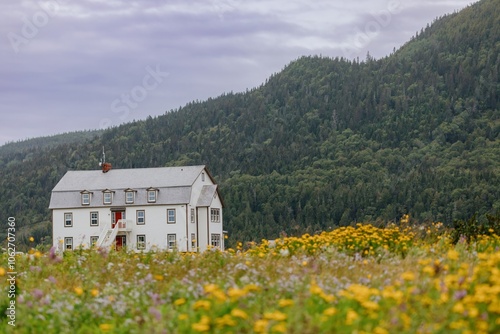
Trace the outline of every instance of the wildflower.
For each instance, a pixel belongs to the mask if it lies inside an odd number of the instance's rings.
[[[184,321],[182,320],[187,320],[189,318],[187,314],[180,314],[178,317],[178,319]]]
[[[401,274],[401,278],[406,281],[413,281],[415,278],[415,274],[412,272],[408,271]]]
[[[456,250],[452,249],[450,249],[447,254],[448,259],[455,261],[459,259],[459,254]]]
[[[203,309],[204,309],[208,311],[210,309],[211,305],[210,301],[206,300],[199,300],[194,303],[193,308],[194,310]]]
[[[84,290],[80,287],[76,287],[75,286],[74,291],[78,296],[81,296],[84,292]]]
[[[150,307],[148,310],[149,313],[153,316],[154,316],[157,321],[161,320],[161,314],[159,310],[153,307]]]
[[[6,274],[6,270],[2,267],[0,267],[0,276],[4,276]]]
[[[291,306],[294,304],[294,301],[290,299],[282,299],[280,300],[279,300],[278,304],[280,307],[284,307]]]
[[[236,308],[231,311],[231,315],[234,317],[242,319],[247,319],[248,317],[247,313],[240,309]]]
[[[97,289],[93,289],[91,290],[91,294],[93,297],[97,297],[99,294],[99,290]]]
[[[272,327],[271,330],[273,332],[281,333],[285,333],[286,331],[286,324],[287,323],[281,322]]]
[[[174,304],[175,306],[179,306],[184,304],[186,303],[186,299],[184,298],[180,298],[176,300],[175,299]]]
[[[231,315],[227,314],[219,318],[215,319],[215,324],[220,328],[226,326],[231,327],[236,325],[237,324],[235,320],[233,319],[232,319]]]
[[[283,321],[287,319],[287,315],[279,311],[275,311],[273,312],[268,312],[264,313],[264,318],[268,320]]]
[[[354,310],[350,309],[347,311],[346,318],[346,323],[347,325],[351,325],[355,320],[359,318],[359,316]]]
[[[244,289],[234,288],[229,288],[227,294],[233,300],[237,300],[237,299],[245,296],[248,292],[248,291]]]
[[[34,242],[34,237],[31,236],[29,239],[30,242]]]
[[[154,275],[154,279],[158,281],[162,281],[164,278],[164,276],[162,275]]]
[[[210,330],[210,319],[208,316],[204,315],[203,315],[199,322],[197,323],[192,324],[192,328],[194,331],[201,332],[206,332]]]
[[[110,324],[104,323],[99,325],[99,329],[103,332],[108,332],[112,330],[113,326]]]
[[[332,316],[337,313],[337,309],[334,307],[330,307],[326,309],[323,312],[324,315],[327,316]]]
[[[259,333],[264,333],[267,331],[268,321],[269,320],[259,319],[261,320],[257,320],[254,325],[254,332]]]

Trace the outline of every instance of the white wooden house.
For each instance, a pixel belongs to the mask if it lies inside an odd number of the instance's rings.
[[[176,249],[180,251],[205,251],[209,245],[223,249],[224,245],[222,204],[217,185],[205,166],[195,166],[127,169],[110,169],[110,164],[105,164],[102,170],[82,171],[68,171],[53,189],[49,207],[52,211],[53,233],[53,244],[59,250],[70,250],[79,247],[87,248],[93,245],[99,247],[126,247],[131,250],[146,251],[153,249]]]

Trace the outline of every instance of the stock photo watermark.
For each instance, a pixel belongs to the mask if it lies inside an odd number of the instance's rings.
[[[386,9],[371,14],[372,18],[371,20],[367,21],[363,27],[358,27],[355,29],[355,33],[349,45],[342,47],[342,51],[347,58],[352,58],[359,53],[362,49],[370,44],[376,36],[378,36],[381,31],[386,28],[392,23],[393,17],[401,12],[401,0],[389,0]]]
[[[16,305],[17,287],[16,254],[16,223],[14,217],[8,217],[7,222],[7,256],[8,254],[7,263],[7,269],[6,273],[7,277],[7,290],[8,304],[5,313],[8,320],[8,325],[16,327]]]
[[[120,94],[120,97],[112,101],[110,107],[111,111],[116,114],[119,119],[123,122],[128,120],[132,109],[138,108],[140,102],[144,101],[146,99],[150,92],[158,88],[159,86],[170,73],[160,70],[160,65],[157,64],[154,69],[149,65],[144,69],[147,73],[143,76],[142,83],[133,87],[129,92]],[[101,120],[99,125],[101,129],[105,129],[115,124],[111,118],[105,118]]]
[[[30,16],[23,16],[21,20],[22,22],[19,33],[11,32],[7,33],[7,37],[13,50],[16,54],[20,52],[20,48],[29,44],[39,33],[41,29],[45,27],[56,14],[59,9],[59,4],[57,0],[51,0],[49,1],[37,2],[39,9]]]

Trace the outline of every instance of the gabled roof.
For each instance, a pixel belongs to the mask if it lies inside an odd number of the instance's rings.
[[[131,189],[155,187],[157,188],[168,187],[176,187],[191,186],[199,175],[205,168],[205,166],[184,166],[180,167],[139,168],[135,169],[113,169],[104,174],[101,170],[81,171],[68,171],[52,190],[53,192],[72,191],[80,191],[84,189],[90,191],[95,190],[114,189],[112,190],[133,188]]]

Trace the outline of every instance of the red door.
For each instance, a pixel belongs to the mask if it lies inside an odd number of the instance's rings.
[[[120,236],[116,236],[115,243],[115,249],[118,250],[119,250],[126,246],[126,236],[124,235],[118,235]]]
[[[117,222],[121,219],[123,219],[123,216],[124,212],[120,211],[113,211],[112,214],[112,228],[114,228]]]

